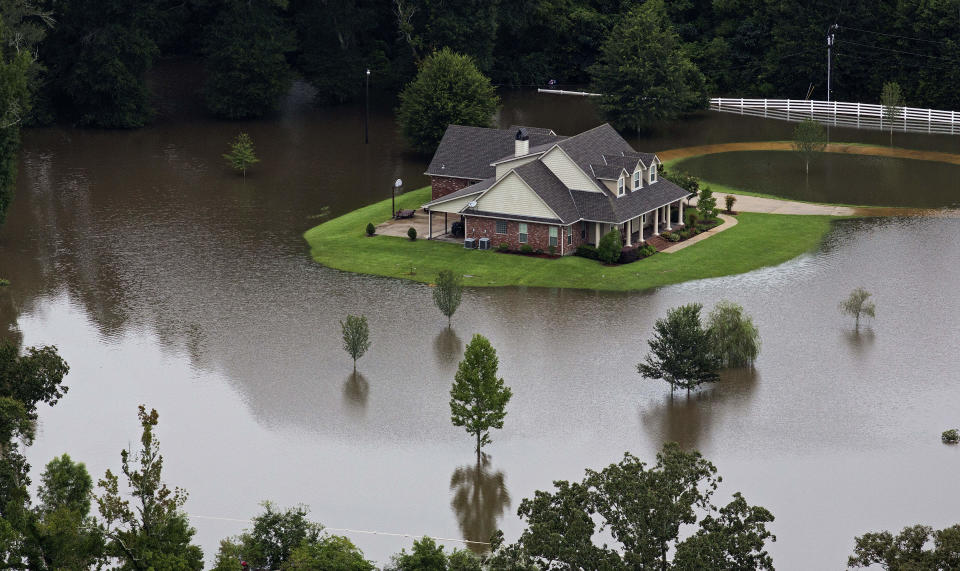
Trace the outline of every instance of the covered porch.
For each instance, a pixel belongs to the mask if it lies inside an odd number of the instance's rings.
[[[594,246],[598,245],[602,236],[615,227],[619,228],[625,247],[632,247],[655,236],[659,236],[662,231],[673,231],[683,227],[684,213],[684,200],[678,200],[642,214],[621,224],[614,224],[598,222],[583,222],[587,225],[586,232],[586,241]]]

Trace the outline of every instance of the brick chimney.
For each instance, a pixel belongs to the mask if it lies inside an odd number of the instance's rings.
[[[517,132],[515,138],[515,156],[519,157],[529,153],[529,137],[526,129],[522,127]]]

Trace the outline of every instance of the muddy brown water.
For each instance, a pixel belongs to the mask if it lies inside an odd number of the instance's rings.
[[[940,527],[959,522],[960,448],[941,445],[939,432],[960,425],[959,350],[960,220],[945,218],[863,219],[839,223],[820,249],[776,267],[630,294],[516,288],[468,290],[449,331],[424,285],[329,270],[312,263],[300,235],[325,206],[335,215],[386,196],[395,177],[420,187],[426,161],[402,151],[387,109],[375,112],[365,147],[358,107],[313,110],[296,94],[276,119],[236,124],[173,115],[152,127],[127,133],[38,128],[25,133],[18,198],[0,235],[0,274],[14,283],[0,292],[0,326],[27,345],[56,344],[70,364],[69,393],[55,408],[42,410],[40,432],[28,455],[38,476],[43,464],[63,451],[84,462],[95,478],[118,466],[120,449],[137,443],[136,405],[158,408],[166,481],[191,492],[187,508],[209,561],[220,538],[239,532],[262,500],[311,506],[313,518],[331,527],[482,540],[498,526],[513,540],[522,528],[515,513],[521,499],[559,479],[576,479],[630,451],[647,459],[668,439],[698,448],[717,465],[724,479],[718,502],[737,491],[775,513],[773,557],[781,569],[842,568],[856,534],[921,522]],[[635,373],[654,320],[675,305],[696,301],[710,306],[722,298],[743,304],[764,336],[762,353],[754,369],[728,371],[720,383],[689,398]],[[504,429],[495,433],[486,463],[477,468],[470,437],[449,423],[448,392],[462,349],[475,332],[489,337],[500,356],[500,372],[514,392]],[[791,125],[709,114],[634,142],[650,150],[716,142],[786,138]],[[584,99],[507,92],[500,122],[545,125],[569,134],[594,125],[598,119]],[[374,342],[355,374],[340,345],[337,322],[350,312],[368,315]],[[250,132],[263,159],[244,180],[226,170],[220,157],[227,141],[240,129]],[[837,310],[839,300],[857,285],[874,292],[878,318],[858,332]],[[410,539],[349,533],[368,556],[383,562]],[[955,139],[914,137],[914,147],[957,152]],[[883,134],[846,133],[844,139],[883,143]]]

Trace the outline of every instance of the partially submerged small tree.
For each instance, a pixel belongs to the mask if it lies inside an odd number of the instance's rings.
[[[677,388],[685,388],[687,392],[703,383],[716,381],[720,378],[717,373],[720,363],[711,347],[708,333],[703,329],[700,318],[701,304],[695,303],[671,309],[666,318],[657,319],[654,326],[654,337],[648,341],[650,351],[647,355],[644,362],[637,365],[638,373],[647,378],[664,380],[671,385],[671,392]]]
[[[905,527],[896,537],[888,531],[868,533],[855,538],[854,555],[850,556],[847,563],[848,567],[868,567],[878,564],[888,571],[903,571],[917,569],[943,570],[956,569],[960,558],[960,524],[940,530],[934,530],[931,526],[919,525]]]
[[[463,359],[459,364],[450,393],[451,420],[454,426],[464,427],[467,432],[476,438],[476,451],[479,463],[482,446],[492,442],[488,431],[502,428],[506,412],[506,406],[512,396],[512,391],[497,374],[499,361],[495,350],[484,336],[476,334],[466,348]]]
[[[622,249],[622,239],[618,228],[614,228],[602,237],[598,245],[597,252],[600,261],[609,264],[616,262],[620,257]]]
[[[816,154],[822,152],[826,146],[826,134],[825,130],[821,124],[812,119],[806,119],[796,126],[793,133],[793,147],[802,157],[805,162],[805,171],[808,175],[810,161]]]
[[[719,301],[709,315],[707,323],[707,332],[712,350],[723,366],[732,367],[744,366],[753,363],[759,353],[760,347],[760,335],[750,316],[744,314],[742,306],[726,300]]]
[[[442,314],[448,317],[448,327],[450,326],[452,316],[458,308],[461,302],[463,289],[462,276],[449,270],[443,270],[438,274],[433,294],[433,299],[435,304]]]
[[[223,155],[232,168],[236,170],[241,171],[244,177],[247,169],[252,165],[260,161],[256,156],[252,140],[247,133],[240,133],[230,145],[230,152]]]
[[[858,287],[853,290],[848,298],[840,303],[840,311],[855,318],[855,326],[858,331],[860,321],[863,316],[872,318],[875,317],[875,304],[868,299],[873,295],[862,287]]]
[[[890,144],[892,147],[893,139],[893,129],[895,120],[901,113],[901,108],[903,105],[903,98],[901,89],[898,83],[894,82],[888,82],[883,84],[881,95],[881,100],[883,119],[890,133]]]
[[[350,355],[353,360],[354,366],[354,371],[356,371],[356,361],[364,355],[371,345],[369,338],[369,327],[366,317],[362,315],[360,316],[348,315],[345,321],[340,321],[342,332],[343,346],[345,351]]]

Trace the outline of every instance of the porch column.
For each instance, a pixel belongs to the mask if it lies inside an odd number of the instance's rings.
[[[632,220],[628,220],[626,226],[627,230],[626,231],[626,246],[628,247],[632,246],[631,240],[632,232]]]
[[[444,234],[446,234],[448,233],[447,224],[448,220],[447,219],[447,212],[444,212]]]
[[[432,221],[433,215],[432,211],[427,210],[428,216],[428,240],[433,238],[432,237]]]
[[[653,211],[654,217],[654,230],[653,234],[656,236],[659,236],[659,220],[660,216],[659,207],[657,210]]]
[[[672,206],[673,205],[669,204],[664,207],[666,218],[666,228],[668,231],[672,230]]]
[[[599,245],[600,237],[600,223],[598,222],[594,222],[595,228],[595,240],[594,245],[597,246]]]
[[[679,200],[679,223],[683,224],[685,221],[683,211],[683,200]]]

